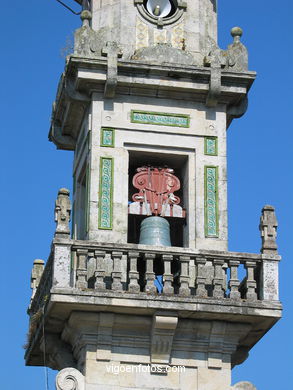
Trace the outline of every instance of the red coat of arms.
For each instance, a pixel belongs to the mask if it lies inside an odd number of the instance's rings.
[[[135,203],[145,204],[145,210],[144,214],[159,216],[173,216],[173,206],[180,204],[180,198],[173,193],[180,189],[180,180],[173,174],[174,170],[170,168],[150,167],[139,167],[133,178],[133,186],[139,190],[139,192],[134,194],[132,198]],[[181,206],[177,206],[178,209],[182,210]],[[185,215],[176,215],[182,217]]]

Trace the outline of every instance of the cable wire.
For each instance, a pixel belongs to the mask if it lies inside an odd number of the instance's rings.
[[[82,11],[78,12],[75,11],[63,2],[60,0],[55,0],[58,2],[62,5],[67,9],[73,13],[75,15],[80,15]]]
[[[44,365],[45,381],[45,389],[48,390],[49,390],[48,372],[48,368],[46,364],[46,346],[45,331],[45,327],[44,308],[45,304],[42,309],[43,315],[42,329],[43,335],[43,361]]]

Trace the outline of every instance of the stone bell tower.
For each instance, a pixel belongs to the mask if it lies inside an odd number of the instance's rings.
[[[56,230],[46,265],[40,260],[35,260],[31,281],[33,293],[28,312],[30,316],[29,340],[25,358],[27,365],[45,365],[60,371],[56,378],[56,390],[128,390],[132,389],[201,390],[256,389],[248,381],[231,386],[231,369],[246,359],[249,351],[280,318],[282,309],[278,294],[278,264],[280,260],[276,244],[277,223],[273,206],[264,206],[260,226],[262,245],[260,254],[228,252],[226,156],[226,132],[232,120],[243,115],[247,107],[247,95],[256,75],[248,69],[248,53],[241,41],[242,30],[237,27],[230,30],[233,40],[225,51],[217,46],[217,0],[78,0],[82,7],[82,27],[75,32],[74,53],[67,58],[53,107],[49,139],[60,149],[74,151],[72,203],[67,189],[59,189],[55,207]]]

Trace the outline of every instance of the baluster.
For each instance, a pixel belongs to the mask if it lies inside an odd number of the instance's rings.
[[[180,256],[179,259],[180,259],[181,269],[179,281],[180,284],[179,293],[180,296],[189,296],[190,294],[189,282],[190,280],[189,271],[190,257],[188,256]]]
[[[137,263],[139,255],[139,253],[137,252],[129,252],[128,256],[130,260],[129,282],[128,291],[135,293],[141,292],[140,291],[140,287],[138,283],[139,278],[139,274],[137,270]]]
[[[224,261],[224,263],[222,267],[223,283],[223,289],[226,294],[227,288],[228,290],[227,276],[228,262],[226,261]]]
[[[223,270],[224,260],[222,259],[213,259],[214,270],[213,287],[213,297],[218,298],[223,298],[224,296],[224,292],[223,285],[224,285]]]
[[[174,288],[172,285],[173,280],[173,276],[171,272],[171,263],[173,259],[173,256],[171,255],[164,255],[162,256],[164,264],[163,287],[163,293],[166,294],[174,294]]]
[[[256,282],[254,278],[254,268],[256,267],[256,263],[252,261],[246,261],[245,263],[245,267],[247,271],[246,288],[246,299],[250,300],[251,301],[257,300],[256,287]]]
[[[230,276],[229,285],[230,293],[229,297],[232,299],[240,299],[241,297],[240,291],[239,290],[240,282],[238,278],[238,267],[240,263],[240,261],[234,260],[229,260],[229,264],[231,272],[230,271]]]
[[[111,289],[116,291],[120,291],[123,290],[122,284],[121,281],[122,276],[121,265],[121,260],[123,253],[121,252],[112,252],[113,264],[112,280],[112,284]]]
[[[146,253],[145,255],[146,267],[145,279],[146,283],[144,290],[146,292],[150,294],[155,294],[157,291],[157,289],[155,285],[154,286],[155,274],[153,271],[153,263],[155,258],[155,254],[150,253]]]
[[[83,289],[88,287],[87,280],[87,265],[86,263],[88,252],[86,249],[77,249],[78,264],[76,274],[76,288],[80,288]]]
[[[106,289],[106,285],[104,281],[105,275],[105,267],[104,260],[106,253],[105,251],[95,251],[96,263],[96,269],[94,274],[95,278],[95,289],[98,290],[104,290]]]
[[[206,261],[207,260],[203,257],[196,257],[195,262],[197,266],[197,271],[196,284],[195,282],[196,288],[196,296],[201,297],[207,297],[207,290],[205,286],[206,280],[205,270],[204,268]]]

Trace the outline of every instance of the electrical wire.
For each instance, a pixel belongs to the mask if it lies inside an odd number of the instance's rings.
[[[44,365],[45,381],[45,389],[48,390],[49,390],[48,372],[48,368],[46,364],[46,346],[45,331],[45,327],[44,308],[45,304],[42,309],[43,315],[42,329],[43,335],[43,361]]]
[[[73,13],[75,15],[80,15],[82,11],[78,12],[76,12],[71,8],[63,2],[60,0],[55,0],[58,2],[62,5],[67,9]]]

